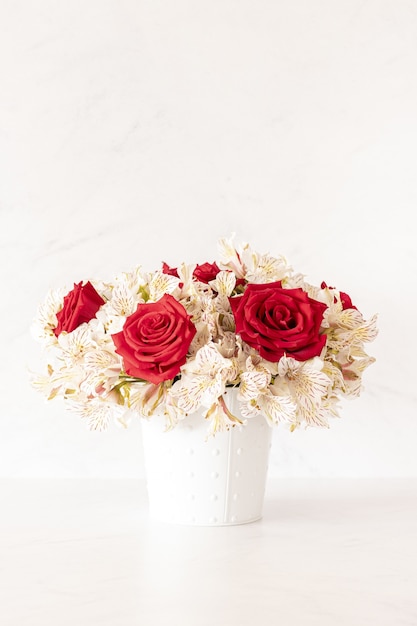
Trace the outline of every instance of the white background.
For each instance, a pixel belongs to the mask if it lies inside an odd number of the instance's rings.
[[[342,419],[333,421],[330,429],[288,433],[283,427],[275,431],[270,470],[272,476],[417,476],[416,361],[416,234],[411,222],[417,203],[417,4],[400,0],[279,1],[257,0],[174,0],[74,0],[70,3],[47,0],[2,0],[0,7],[0,102],[1,392],[0,476],[143,477],[139,423],[124,432],[114,427],[104,434],[90,433],[83,422],[54,402],[47,404],[29,386],[27,368],[37,368],[39,349],[28,333],[31,320],[49,288],[93,278],[107,279],[140,263],[147,269],[159,268],[162,259],[172,265],[215,260],[217,239],[234,233],[260,251],[286,255],[295,269],[317,284],[323,280],[347,292],[366,317],[378,311],[380,336],[368,349],[378,360],[365,374],[362,398],[344,405]]]

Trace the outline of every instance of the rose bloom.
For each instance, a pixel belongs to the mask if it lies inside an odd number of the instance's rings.
[[[242,296],[229,298],[236,325],[236,331],[247,344],[257,350],[262,358],[272,362],[278,362],[281,357],[285,355],[300,361],[308,360],[320,354],[326,342],[326,334],[320,334],[320,328],[326,305],[311,298],[300,288],[290,289],[283,289],[280,282],[265,284],[249,284]]]
[[[155,384],[174,378],[179,372],[181,367],[186,361],[186,357],[190,344],[196,333],[196,329],[183,305],[172,296],[166,293],[161,299],[153,303],[140,303],[134,313],[127,318],[122,331],[112,336],[118,354],[122,356],[126,373],[134,377],[142,379]]]
[[[215,279],[220,270],[216,263],[210,263],[206,262],[201,265],[197,264],[193,272],[193,277],[197,280],[206,284]],[[163,273],[177,277],[178,277],[178,272],[177,268],[171,267],[165,262],[163,261],[162,268]]]
[[[201,265],[197,264],[194,270],[193,275],[197,280],[206,284],[215,279],[217,275],[220,271],[220,269],[215,262],[211,263],[206,262]]]
[[[74,330],[83,323],[88,322],[95,317],[98,310],[105,302],[92,285],[89,281],[83,286],[82,282],[75,284],[73,290],[68,293],[64,298],[63,307],[56,315],[58,323],[53,332],[57,338],[62,331],[69,332]]]
[[[173,276],[178,278],[178,273],[177,268],[170,267],[166,262],[163,262],[162,265],[162,272],[165,274]]]

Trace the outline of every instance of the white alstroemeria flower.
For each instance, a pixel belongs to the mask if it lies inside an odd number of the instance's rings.
[[[345,392],[347,396],[358,397],[362,389],[362,375],[365,369],[376,360],[372,357],[364,357],[366,358],[354,359],[342,366],[342,372],[345,388]]]
[[[242,400],[257,400],[258,396],[267,390],[272,378],[270,372],[260,364],[256,366],[253,363],[251,358],[248,358],[246,362],[247,371],[243,372],[241,375],[241,383],[239,389],[239,394]]]
[[[218,248],[220,265],[223,265],[226,269],[228,268],[232,270],[235,274],[237,278],[244,278],[245,274],[245,269],[242,263],[238,253],[233,243],[233,239],[234,235],[229,239],[223,238],[219,240],[218,244]]]
[[[239,350],[238,358],[241,365],[242,371],[266,371],[272,376],[276,376],[278,373],[278,364],[267,360],[263,359],[256,350],[247,344],[243,344],[239,335],[237,335],[236,340]]]
[[[366,322],[360,313],[353,309],[346,309],[339,314],[338,319],[339,327],[331,328],[328,338],[328,346],[331,350],[351,355],[355,349],[362,348],[363,344],[374,340],[378,333],[376,325],[377,319],[376,315]]]
[[[116,404],[111,404],[97,396],[93,398],[90,398],[78,401],[71,401],[67,404],[71,410],[82,418],[87,420],[89,429],[97,431],[102,431],[106,430],[111,419],[117,420],[119,418],[125,413],[126,409],[123,407]]]
[[[316,286],[311,284],[304,280],[304,275],[298,274],[291,277],[290,281],[285,281],[285,288],[289,287],[293,288],[298,287],[303,289],[309,297],[324,304],[328,307],[323,316],[330,316],[334,313],[337,314],[343,309],[340,300],[340,294],[336,289],[329,287]],[[322,326],[328,326],[327,322],[323,322]]]
[[[145,301],[142,296],[136,289],[132,289],[127,282],[119,281],[115,286],[112,292],[111,300],[106,305],[111,313],[126,318],[136,311],[138,303]]]
[[[340,314],[342,310],[341,302],[336,301],[335,303],[333,300],[327,305],[327,309],[324,311],[323,318],[321,324],[321,328],[333,328],[338,326],[338,322]],[[322,296],[321,300],[319,295],[316,299],[323,302],[323,298]],[[321,290],[321,295],[324,296]],[[331,335],[331,333],[328,334]]]
[[[219,432],[227,431],[234,427],[243,426],[247,422],[232,414],[228,408],[222,395],[212,405],[204,415],[205,419],[209,420],[209,427],[207,433],[207,439]]]
[[[133,314],[137,309],[138,304],[145,302],[141,288],[144,282],[139,274],[135,273],[133,275],[129,274],[123,274],[117,278],[109,299],[96,313],[96,317],[102,324],[105,330],[110,334],[114,334],[122,330],[127,317]]]
[[[118,384],[121,371],[122,371],[122,358],[114,352],[106,349],[89,350],[86,354],[84,361],[85,365],[86,377],[83,383],[83,389],[94,395],[106,395]]]
[[[152,276],[149,283],[149,302],[156,302],[161,299],[163,295],[167,294],[171,294],[179,287],[180,279],[174,276],[166,274],[161,271],[156,271]]]
[[[181,289],[181,293],[180,302],[184,297],[194,299],[198,294],[198,289],[196,281],[194,281],[193,276],[193,272],[195,268],[195,264],[193,265],[188,265],[184,263],[177,268],[177,272],[179,277],[179,283],[182,283]]]
[[[86,352],[95,345],[95,343],[92,338],[91,328],[89,327],[88,323],[83,323],[70,333],[62,332],[58,338],[58,344],[61,351],[61,356],[67,366],[74,365],[81,360]]]
[[[100,321],[105,329],[110,335],[115,334],[122,331],[124,325],[127,318],[118,314],[117,314],[112,311],[111,304],[107,309],[107,303],[101,307],[101,308],[96,314],[96,318]]]
[[[343,310],[341,302],[339,305],[339,313],[336,320],[337,326],[341,327],[348,330],[353,330],[358,328],[362,326],[365,321],[362,314],[356,309],[347,309]]]
[[[378,331],[376,324],[377,322],[377,315],[373,315],[368,321],[363,320],[360,324],[352,327],[353,333],[353,344],[359,344],[371,342],[377,337]],[[347,328],[350,321],[348,317],[348,313],[352,314],[356,313],[354,309],[347,309],[343,311],[340,317],[341,321],[340,323]]]
[[[209,286],[220,296],[228,297],[231,296],[236,284],[236,276],[233,271],[229,271],[221,270],[217,275],[215,279],[209,282]]]
[[[179,408],[187,413],[191,413],[197,410],[200,406],[211,407],[216,400],[223,394],[229,377],[235,373],[235,364],[222,356],[214,344],[210,343],[202,347],[196,354],[195,359],[184,366],[181,371],[181,380],[174,384],[171,390],[171,394]]]
[[[197,332],[192,341],[189,347],[189,353],[190,357],[194,357],[198,351],[212,340],[212,336],[209,329],[208,325],[200,322],[201,323],[195,324]]]
[[[126,405],[131,409],[137,411],[142,417],[149,417],[155,412],[162,403],[166,394],[166,390],[164,384],[156,384],[138,381],[133,381],[127,376],[121,382],[119,392],[124,398]]]
[[[216,330],[214,334],[215,338],[221,338],[226,333],[235,333],[235,320],[230,305],[228,297],[224,295],[218,295],[213,301],[215,312],[213,315],[213,321],[214,321]]]
[[[275,388],[271,387],[260,392],[257,396],[250,399],[241,399],[241,412],[243,417],[247,418],[251,418],[257,415],[262,414],[270,425],[275,425],[281,422],[285,422],[293,424],[296,422],[296,415],[297,407],[291,396],[283,394],[276,395],[273,392]]]
[[[80,392],[80,387],[85,376],[82,366],[78,364],[68,367],[64,364],[62,359],[57,359],[55,363],[48,363],[47,368],[47,372],[42,374],[31,374],[31,380],[32,386],[37,390],[42,392],[46,396],[48,400],[52,399],[57,396],[61,396],[65,398],[75,398]]]
[[[195,324],[199,329],[199,322],[206,327],[211,338],[217,334],[217,312],[215,302],[211,297],[204,295],[199,300],[192,309],[187,311],[192,315],[194,325]],[[195,313],[193,314],[194,309]]]
[[[342,367],[349,364],[354,360],[363,358],[368,360],[368,355],[365,350],[363,344],[359,343],[358,344],[343,346],[337,353],[333,353],[333,351],[329,351],[329,356],[332,360],[338,366]]]
[[[115,287],[120,282],[125,284],[130,291],[137,293],[146,285],[147,281],[145,276],[142,272],[142,267],[137,265],[133,270],[129,272],[125,272],[115,278]]]
[[[246,245],[241,255],[241,259],[243,264],[246,268],[245,278],[251,283],[269,283],[282,280],[291,273],[291,268],[288,264],[286,258],[282,256],[275,258],[267,254],[261,255],[253,251],[250,246]]]
[[[173,429],[176,425],[186,417],[186,413],[182,410],[175,404],[175,399],[171,395],[171,388],[168,388],[165,397],[163,408],[163,414],[166,420],[165,426],[165,430],[169,430]],[[158,409],[159,413],[162,409],[162,407]]]
[[[345,388],[344,392],[346,396],[354,398],[359,396],[362,390],[362,381],[361,376],[356,375],[353,371],[351,371],[348,378],[345,381]]]
[[[285,394],[289,392],[297,407],[297,417],[309,425],[323,425],[320,413],[320,407],[324,398],[330,390],[332,381],[329,378],[323,371],[323,362],[318,356],[306,362],[301,362],[289,357],[282,357],[278,364],[278,377],[276,378],[272,387],[279,394]]]
[[[282,279],[282,287],[288,289],[293,289],[300,288],[307,293],[310,297],[315,298],[312,294],[316,292],[309,289],[312,287],[305,282],[305,275],[300,273],[291,273],[290,275],[286,276]]]
[[[261,413],[263,413],[270,425],[275,425],[283,421],[293,424],[296,420],[296,411],[297,407],[292,398],[286,395],[274,395],[270,389],[268,391],[259,395],[257,403]]]
[[[225,390],[225,382],[220,373],[214,375],[193,373],[192,375],[183,374],[180,381],[177,381],[172,387],[170,393],[174,403],[184,414],[192,414],[202,406],[209,408]]]
[[[214,376],[194,374],[192,377],[187,375],[183,376],[181,380],[174,384],[171,391],[171,395],[174,399],[174,401],[181,411],[187,414],[191,414],[197,410],[202,406],[209,408],[213,405],[225,389],[225,383],[222,378],[222,376],[218,374]]]
[[[325,288],[325,289],[318,291],[322,299],[330,296],[330,302],[326,303],[329,307],[324,311],[322,326],[325,328],[342,328],[346,330],[351,330],[361,325],[365,321],[361,313],[355,309],[347,309],[343,310],[343,308],[339,292]]]
[[[340,291],[334,288],[328,286],[324,284],[326,286],[320,287],[320,296],[321,300],[327,304],[331,310],[334,305],[334,310],[338,312],[342,312],[343,308]]]
[[[215,376],[220,372],[224,372],[227,376],[227,374],[231,368],[231,363],[229,359],[223,357],[219,352],[216,345],[212,343],[205,345],[198,351],[194,360],[187,365],[184,366],[183,370],[186,374],[190,373],[201,374],[206,374],[211,376]]]
[[[219,332],[216,339],[216,345],[220,353],[224,358],[231,359],[234,357],[236,350],[236,336],[234,332],[221,330],[223,331]]]
[[[321,412],[319,412],[319,419],[321,418],[324,427],[329,427],[328,420],[329,417],[336,418],[340,418],[339,409],[339,404],[340,399],[335,393],[331,392],[330,394],[323,399],[321,406]]]
[[[65,395],[65,390],[68,385],[68,377],[65,373],[63,376],[60,372],[55,372],[51,364],[48,364],[47,372],[46,374],[40,373],[31,373],[31,383],[34,389],[42,393],[48,401],[59,395]]]
[[[345,391],[345,385],[344,381],[341,367],[336,365],[330,361],[324,361],[322,372],[328,376],[332,383],[332,390],[339,389],[343,394]]]
[[[270,424],[276,424],[281,421],[293,422],[295,418],[296,406],[289,394],[280,394],[274,393],[274,388],[270,386],[272,377],[271,373],[264,365],[261,359],[256,365],[253,358],[249,357],[246,362],[247,371],[243,372],[240,376],[241,382],[239,389],[239,397],[242,402],[242,414],[246,417],[251,417],[257,414],[262,413]]]
[[[58,322],[56,314],[62,309],[64,298],[67,292],[65,288],[62,289],[50,290],[47,295],[45,300],[39,307],[36,316],[31,325],[31,333],[35,340],[48,344],[56,343],[56,338],[53,331],[57,326]]]

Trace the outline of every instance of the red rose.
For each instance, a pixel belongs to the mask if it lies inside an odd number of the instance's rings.
[[[249,284],[242,296],[229,298],[236,325],[236,331],[246,343],[257,350],[262,357],[271,362],[277,362],[284,355],[302,361],[318,356],[326,342],[326,335],[320,333],[320,328],[326,305],[310,298],[301,288],[291,289],[283,289],[280,282],[265,284]]]
[[[98,310],[105,302],[89,281],[84,286],[81,282],[77,284],[74,284],[74,288],[64,298],[63,307],[57,314],[58,323],[53,332],[57,338],[62,331],[71,332],[83,323],[87,322],[94,318]]]
[[[136,311],[127,318],[122,331],[112,336],[117,352],[123,359],[126,373],[132,376],[143,379],[155,384],[174,378],[179,372],[181,367],[186,361],[186,355],[191,342],[197,331],[185,308],[172,296],[166,293],[160,300],[154,303],[139,304]]]
[[[178,277],[178,273],[177,268],[172,268],[165,262],[163,262],[162,265],[162,271],[164,274],[171,275],[175,277]]]
[[[353,305],[351,299],[349,295],[343,292],[339,292],[343,310],[348,309],[356,309],[357,311],[357,307]]]
[[[211,264],[212,263],[205,262],[204,264],[200,265],[197,264],[194,270],[193,275],[197,280],[206,284],[215,279],[217,275],[220,271],[220,269],[215,262]]]
[[[215,279],[220,270],[220,269],[215,262],[212,264],[207,262],[201,265],[197,264],[193,272],[193,277],[197,280],[204,283],[208,283],[210,281]],[[163,262],[162,267],[162,273],[173,276],[178,277],[178,272],[177,268],[171,267],[165,262]],[[182,283],[179,285],[182,286]]]

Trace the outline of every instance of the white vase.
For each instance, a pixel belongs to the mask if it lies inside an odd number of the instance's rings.
[[[200,411],[187,417],[170,431],[164,431],[165,419],[161,414],[142,420],[142,427],[145,467],[151,519],[164,522],[195,525],[233,525],[254,522],[262,517],[262,513],[272,435],[272,430],[263,417],[259,416],[247,420],[246,425],[233,427],[228,431],[207,437],[208,424]],[[230,389],[225,395],[225,400],[231,412],[238,416],[239,408],[236,389]]]

